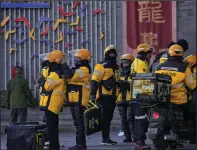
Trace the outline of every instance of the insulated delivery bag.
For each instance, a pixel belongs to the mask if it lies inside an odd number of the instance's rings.
[[[97,132],[101,131],[101,127],[102,115],[102,106],[99,104],[95,102],[91,101],[89,101],[88,106],[85,111],[84,113],[84,117],[85,131],[87,136],[88,136]]]
[[[132,77],[131,88],[131,92],[132,100],[138,101],[151,102],[167,102],[170,100],[171,90],[171,82],[172,80],[170,76],[166,75],[157,74],[153,73],[140,73],[138,74],[133,74]]]
[[[26,122],[22,123],[17,123],[11,124],[6,127],[5,132],[7,135],[7,150],[43,150],[44,148],[44,136],[46,125],[42,124],[42,125],[37,122]]]

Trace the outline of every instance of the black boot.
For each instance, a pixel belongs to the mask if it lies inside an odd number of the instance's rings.
[[[113,141],[109,138],[105,139],[103,139],[101,144],[106,145],[116,145],[118,143],[115,141]]]

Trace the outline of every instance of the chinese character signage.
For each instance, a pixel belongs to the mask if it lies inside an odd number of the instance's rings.
[[[134,55],[135,55],[135,50],[138,44],[143,43],[148,43],[153,46],[154,46],[155,49],[153,55],[155,55],[161,51],[168,48],[167,47],[170,41],[176,41],[176,2],[168,1],[163,2],[159,1],[127,1],[126,3],[125,1],[124,22],[125,27],[124,30],[125,34],[124,35],[125,40],[124,45],[124,50],[126,53],[130,53]]]

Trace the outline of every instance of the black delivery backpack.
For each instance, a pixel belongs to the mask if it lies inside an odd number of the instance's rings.
[[[85,111],[84,113],[84,117],[85,131],[87,136],[88,136],[97,132],[101,131],[102,127],[101,128],[102,114],[102,106],[98,103],[91,101],[89,101],[88,106]]]
[[[42,125],[37,122],[23,122],[21,123],[15,123],[11,124],[6,127],[5,132],[7,135],[7,150],[43,150],[44,148],[44,135],[46,126],[47,125],[43,124]]]

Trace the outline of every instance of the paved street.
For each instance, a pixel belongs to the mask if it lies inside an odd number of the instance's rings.
[[[111,136],[112,138],[112,140],[114,140],[118,141],[118,144],[114,146],[104,146],[100,144],[101,142],[101,133],[98,133],[88,137],[87,142],[88,146],[88,150],[134,150],[134,148],[135,144],[131,143],[122,143],[122,139],[123,141],[124,137],[119,137],[117,136],[118,132],[112,132]],[[60,133],[60,143],[65,145],[66,148],[64,149],[68,150],[67,149],[75,144],[75,134],[72,132],[68,133]],[[6,144],[6,139],[5,135],[2,134],[1,137],[1,150],[5,150],[6,149],[5,142]],[[181,149],[190,150],[194,150],[196,149],[196,145],[193,145],[185,144],[185,147]],[[147,140],[147,143],[150,145],[152,145],[150,140]]]

